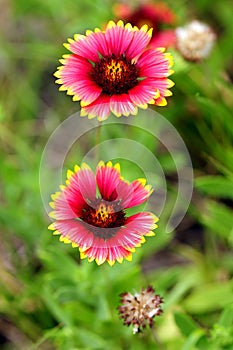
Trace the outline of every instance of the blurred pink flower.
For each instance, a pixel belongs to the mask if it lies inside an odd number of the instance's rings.
[[[101,264],[106,261],[112,266],[116,260],[121,263],[123,259],[131,260],[135,247],[139,247],[145,240],[144,236],[154,236],[153,230],[157,227],[158,218],[153,214],[149,212],[141,212],[127,217],[125,209],[139,205],[146,201],[152,192],[151,186],[146,185],[146,179],[138,179],[130,183],[126,182],[122,177],[120,173],[120,167],[118,163],[113,166],[111,162],[105,163],[101,161],[97,166],[95,175],[87,164],[83,163],[81,167],[75,166],[74,172],[68,170],[67,177],[68,179],[66,185],[61,187],[61,192],[57,192],[52,196],[53,202],[49,203],[53,209],[49,216],[55,220],[48,228],[54,231],[54,234],[60,234],[60,240],[66,243],[72,243],[72,247],[79,247],[81,258],[88,257],[88,261],[96,260],[97,264]]]
[[[140,5],[140,3],[135,7],[126,3],[118,3],[113,6],[113,11],[117,18],[121,18],[127,22],[140,27],[143,24],[147,24],[148,26],[153,28],[153,33],[151,42],[149,43],[150,47],[164,47],[166,48],[175,46],[175,32],[173,28],[167,29],[167,27],[175,24],[176,20],[176,16],[172,10],[168,6],[165,2],[142,2]]]
[[[147,49],[153,31],[146,24],[140,28],[134,27],[129,23],[125,25],[121,20],[116,23],[110,21],[104,31],[97,29],[93,32],[88,30],[85,35],[75,35],[74,39],[68,39],[69,44],[65,44],[66,48],[73,53],[65,56],[60,61],[63,65],[59,67],[55,75],[59,79],[55,81],[61,85],[60,90],[64,91],[67,90],[67,95],[73,95],[73,101],[81,101],[81,117],[86,115],[90,118],[96,117],[101,121],[107,119],[111,112],[118,117],[123,116],[136,115],[138,111],[138,107],[146,109],[149,104],[160,106],[164,106],[167,104],[166,97],[172,95],[171,91],[168,89],[175,84],[167,77],[174,72],[171,69],[173,62],[170,53],[164,53],[165,49]]]
[[[150,43],[150,47],[174,47],[176,43],[176,37],[175,30],[171,29],[167,30],[164,30],[159,32],[154,36],[152,38]]]

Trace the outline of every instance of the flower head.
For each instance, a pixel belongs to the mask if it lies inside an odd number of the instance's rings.
[[[151,48],[160,47],[171,47],[175,46],[175,31],[171,28],[166,28],[175,24],[176,20],[176,16],[166,3],[161,1],[162,2],[147,2],[139,3],[136,8],[131,5],[127,3],[118,3],[114,5],[113,11],[117,17],[122,19],[130,23],[139,27],[144,23],[153,28],[152,38],[149,44]]]
[[[140,26],[145,23],[151,27],[154,27],[156,31],[157,28],[164,24],[174,24],[176,20],[176,16],[166,3],[161,1],[161,2],[145,2],[138,4],[135,9],[132,5],[127,3],[121,4],[123,3],[116,3],[113,10],[117,17],[127,21],[133,25]]]
[[[165,29],[167,30],[158,31],[154,37],[153,35],[150,45],[151,48],[162,47],[168,48],[169,47],[175,47],[176,41],[176,37],[175,30],[173,29]]]
[[[74,171],[68,170],[66,186],[61,186],[61,192],[57,192],[52,196],[53,202],[49,203],[54,210],[50,213],[50,217],[56,220],[48,228],[54,231],[54,234],[60,234],[60,240],[66,243],[72,243],[72,247],[79,247],[81,259],[87,257],[89,261],[96,260],[97,264],[101,264],[106,261],[112,266],[116,260],[121,263],[123,259],[131,260],[135,247],[139,247],[145,240],[144,236],[153,236],[155,232],[151,231],[157,227],[156,223],[158,219],[155,215],[149,212],[142,212],[129,216],[126,213],[126,209],[139,205],[146,201],[152,192],[151,186],[146,185],[146,179],[138,179],[130,183],[126,182],[120,175],[120,167],[118,162],[114,167],[110,161],[106,164],[101,161],[96,168],[96,173],[95,175],[88,165],[83,163],[81,167],[75,166]]]
[[[150,286],[145,289],[142,289],[140,293],[136,293],[133,295],[128,292],[121,294],[121,305],[118,309],[120,314],[120,317],[124,320],[124,324],[128,326],[133,324],[133,332],[134,334],[139,332],[148,325],[151,329],[154,323],[153,317],[160,315],[162,311],[161,307],[162,299],[159,295],[155,294],[154,288]]]
[[[146,24],[140,28],[134,27],[129,23],[125,25],[121,20],[116,23],[110,20],[104,32],[96,28],[94,32],[88,30],[85,35],[75,35],[74,39],[68,39],[68,44],[65,44],[66,48],[73,53],[65,56],[60,60],[63,65],[59,67],[55,75],[58,78],[57,83],[62,84],[59,90],[67,90],[67,94],[73,95],[73,101],[81,101],[81,116],[88,115],[89,118],[97,117],[101,121],[107,119],[111,112],[118,117],[122,116],[137,115],[138,107],[143,108],[147,108],[149,104],[161,106],[166,105],[166,97],[172,95],[169,89],[174,85],[172,81],[167,78],[173,71],[170,69],[173,64],[171,55],[160,49],[146,49],[151,38],[152,32]]]
[[[205,58],[209,55],[214,43],[216,39],[216,35],[208,25],[197,20],[193,20],[192,22],[183,27],[176,28],[176,44],[177,48],[184,58],[190,61],[198,61]]]

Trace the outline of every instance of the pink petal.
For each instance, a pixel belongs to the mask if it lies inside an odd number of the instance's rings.
[[[173,86],[174,84],[171,80],[164,78],[166,79],[161,78],[157,78],[153,80],[154,82],[157,86],[160,92],[161,96],[166,96],[166,94],[167,90]]]
[[[150,41],[151,37],[148,33],[143,30],[140,29],[133,32],[133,38],[130,44],[130,45],[126,51],[126,56],[128,59],[132,59],[137,57],[140,53],[141,54],[146,47]]]
[[[87,255],[88,259],[95,260],[99,264],[101,264],[105,262],[108,254],[108,249],[106,248],[106,244],[103,238],[94,237],[94,240],[92,246],[87,249],[83,252],[86,257]]]
[[[111,262],[110,263],[115,261],[116,260],[120,260],[127,257],[131,254],[128,250],[123,247],[119,246],[112,246],[108,248],[108,252],[107,261]]]
[[[173,30],[163,30],[165,31],[158,32],[152,39],[150,43],[150,47],[154,48],[155,47],[163,47],[167,48],[170,47],[174,47],[176,42],[176,38],[175,31]]]
[[[135,248],[136,246],[140,244],[142,236],[143,235],[139,232],[135,232],[135,230],[132,230],[131,225],[128,227],[127,223],[126,226],[121,228],[115,237],[111,240],[111,244],[116,246],[117,247],[123,247],[127,249],[127,248],[131,250]]]
[[[131,42],[131,41],[133,37],[133,31],[117,25],[109,28],[107,28],[105,36],[110,49],[111,53],[113,53],[117,56],[119,56],[125,52]]]
[[[96,181],[101,195],[103,199],[108,201],[112,201],[117,198],[115,197],[117,196],[116,192],[116,188],[120,180],[120,173],[116,168],[105,165],[102,165],[97,168],[96,175]]]
[[[132,254],[126,249],[124,247],[118,246],[117,247],[108,243],[108,241],[103,246],[103,242],[100,242],[89,248],[89,249],[85,250],[84,255],[88,257],[91,260],[96,260],[97,264],[101,264],[106,260],[111,264],[116,260],[120,261],[124,258],[128,258],[127,257]]]
[[[133,194],[131,200],[130,200],[125,208],[127,208],[139,205],[146,201],[150,195],[151,187],[145,188],[143,184],[139,180],[135,180],[130,184],[130,188],[131,186],[133,190]]]
[[[64,57],[61,61],[64,65],[65,66],[71,70],[67,70],[67,73],[71,72],[70,73],[70,75],[74,74],[75,71],[79,71],[81,75],[82,74],[85,74],[83,75],[87,76],[92,68],[92,66],[90,62],[84,58],[79,56],[75,54],[70,54],[62,56]]]
[[[64,195],[66,201],[70,208],[76,215],[75,217],[80,217],[82,214],[82,209],[85,204],[86,206],[86,201],[83,197],[80,191],[81,190],[74,186],[70,187],[68,187],[64,189],[63,195]],[[66,219],[61,217],[60,219]],[[55,203],[55,207],[56,209],[56,205]],[[70,216],[69,220],[71,218]]]
[[[89,42],[92,47],[92,51],[95,49],[98,54],[98,58],[99,58],[99,54],[103,56],[108,56],[112,54],[112,52],[107,42],[105,33],[101,32],[94,32],[96,33],[91,33],[88,37]],[[93,61],[93,58],[90,60]]]
[[[95,177],[91,169],[89,168],[82,167],[79,171],[72,176],[69,180],[68,190],[65,190],[68,192],[76,189],[76,191],[78,190],[86,201],[93,201],[96,197],[96,184]]]
[[[137,85],[130,90],[129,91],[129,95],[131,100],[135,105],[139,106],[143,106],[151,102],[156,95],[158,96],[159,95],[158,88],[154,80],[145,79],[141,81],[139,81],[138,85]]]
[[[98,248],[100,249],[96,249],[95,254],[94,252],[90,252],[88,253],[92,255],[93,256],[94,254],[95,258],[95,259],[98,265],[99,265],[105,262],[107,258],[108,253],[108,249],[104,248]],[[94,251],[94,248],[93,249]]]
[[[79,246],[80,248],[85,249],[89,248],[93,243],[94,238],[93,233],[86,229],[86,228],[82,223],[81,221],[77,220],[67,220],[61,221],[61,220],[53,223],[53,227],[64,237],[68,238],[71,241]]]
[[[170,73],[170,68],[169,70],[170,63],[168,59],[166,57],[161,51],[157,50],[149,49],[151,50],[146,50],[139,58],[137,64],[138,69],[139,67],[140,76],[151,77],[157,77],[159,78],[166,77],[171,74]]]
[[[76,217],[79,217],[81,214],[82,216],[82,209],[85,204],[86,204],[86,200],[84,199],[82,194],[78,188],[74,186],[64,189],[64,194],[67,201],[72,210],[76,213]]]
[[[166,106],[167,104],[167,100],[163,97],[162,96],[157,99],[155,99],[154,104],[158,106]]]
[[[127,94],[122,94],[120,95],[113,95],[110,100],[110,108],[112,112],[113,113],[118,117],[122,116],[121,115],[127,116],[131,115],[129,114],[136,115],[137,113],[137,108],[132,102]]]
[[[82,107],[80,115],[83,116],[88,115],[89,118],[92,118],[97,117],[99,121],[103,121],[103,120],[107,119],[110,114],[110,96],[109,96],[102,94],[101,94],[98,99],[95,100],[95,101],[88,105],[84,107]]]
[[[80,216],[81,211],[83,203],[85,203],[80,193],[75,193],[70,199],[68,194],[67,197],[64,192],[60,192],[56,199],[55,199],[53,204],[54,210],[51,214],[51,217],[55,218],[57,220],[63,220],[74,219]]]
[[[67,47],[69,50],[77,55],[94,62],[98,60],[99,59],[98,55],[98,51],[97,46],[98,48],[97,42],[93,40],[91,36],[76,35],[75,41],[71,42]]]
[[[133,233],[137,234],[144,235],[148,233],[155,228],[155,222],[159,220],[157,219],[156,221],[156,218],[152,213],[148,212],[143,212],[131,216],[127,218],[125,226],[126,226],[126,229],[125,234],[127,234],[127,231]]]
[[[94,245],[86,251],[85,252],[89,259],[95,259],[97,263],[97,264],[101,264],[105,262],[108,254],[108,249],[104,247],[99,247],[95,245]]]
[[[64,85],[64,86],[69,87],[73,84],[78,82],[80,79],[83,80],[89,80],[90,82],[90,73],[93,69],[91,64],[86,60],[76,55],[69,55],[68,57],[62,60],[64,64],[58,72],[59,77]]]
[[[101,93],[102,89],[91,79],[90,73],[92,72],[93,68],[89,62],[76,55],[69,55],[64,61],[64,65],[58,72],[59,80],[56,82],[63,84],[63,87],[70,91],[75,96],[74,100],[83,100],[83,103],[89,104],[99,97]]]
[[[139,180],[135,180],[130,184],[127,183],[122,181],[118,184],[117,189],[118,199],[120,199],[122,208],[124,209],[139,205],[146,201],[150,195],[150,193],[151,187],[145,188],[143,185]]]
[[[74,84],[71,87],[73,94],[78,96],[82,101],[82,104],[89,104],[93,102],[100,96],[102,89],[94,82],[89,79],[90,80],[80,80],[78,81]]]
[[[111,42],[112,39],[115,44],[114,36],[115,38],[114,32],[109,43],[109,35],[106,36],[107,30],[106,33],[100,31],[94,32],[88,31],[87,36],[79,35],[75,35],[75,41],[70,43],[67,48],[72,52],[90,61],[95,62],[99,60],[99,54],[103,56],[108,56],[114,53],[114,46],[112,49]],[[116,37],[120,39],[120,34]],[[127,34],[125,40],[128,41]]]
[[[121,205],[121,206],[124,210],[126,204],[128,204],[132,199],[133,193],[133,189],[131,185],[125,181],[121,179],[118,184],[116,188],[117,197],[117,201],[120,201]]]

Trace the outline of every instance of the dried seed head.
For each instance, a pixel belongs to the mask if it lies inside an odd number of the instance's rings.
[[[124,325],[133,325],[133,334],[137,333],[141,331],[148,325],[151,328],[154,322],[153,317],[160,315],[162,311],[161,307],[161,303],[163,302],[162,298],[158,295],[155,294],[154,288],[150,286],[145,289],[142,289],[140,293],[136,293],[133,295],[127,292],[120,295],[121,299],[121,305],[118,309],[121,317],[124,321]]]
[[[190,61],[198,61],[203,59],[207,57],[210,53],[214,43],[216,39],[216,35],[213,31],[208,25],[197,20],[193,20],[192,22],[183,27],[178,27],[175,32],[176,34],[176,44],[177,48],[181,54],[184,58]]]

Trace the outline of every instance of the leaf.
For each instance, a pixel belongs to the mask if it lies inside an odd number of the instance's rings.
[[[41,293],[42,298],[50,311],[53,315],[56,320],[61,323],[67,326],[70,326],[72,323],[70,317],[62,307],[59,302],[54,297],[54,293],[50,290],[49,286],[45,285]]]
[[[233,219],[232,210],[231,210],[223,204],[217,203],[213,201],[206,201],[206,205],[203,213],[202,214],[201,220],[203,224],[209,228],[209,229],[218,234],[218,235],[227,239],[230,241],[231,236],[233,232]]]
[[[210,284],[206,284],[199,287],[195,289],[191,295],[185,300],[183,305],[187,311],[194,314],[210,312],[218,310],[233,302],[233,283],[227,282],[219,284],[215,283]]]
[[[176,283],[176,285],[172,290],[169,295],[166,299],[166,307],[168,307],[182,300],[184,294],[186,294],[192,287],[196,285],[197,281],[197,276],[193,273],[189,273],[188,276],[186,271],[185,270],[186,273],[181,275],[182,277],[180,281]]]
[[[232,122],[232,117],[231,112],[224,104],[220,104],[216,102],[211,99],[200,96],[196,96],[197,100],[201,109],[205,114],[205,118],[209,118],[210,122],[214,125],[220,126],[220,122],[221,124],[221,130],[218,130],[223,132],[225,131],[232,138],[233,134],[232,128],[229,128]],[[213,117],[216,116],[216,118]]]
[[[192,319],[192,318],[185,314],[178,312],[174,312],[174,317],[176,324],[179,328],[182,334],[188,339],[185,345],[183,349],[186,349],[185,346],[186,346],[188,350],[190,348],[189,346],[196,344],[198,349],[205,350],[207,347],[207,342],[208,342],[207,338],[204,333],[204,331],[200,329],[200,328]]]
[[[211,331],[211,341],[215,346],[215,348],[218,344],[220,349],[232,349],[233,339],[233,303],[229,305],[228,305],[223,311],[217,323],[215,323]]]
[[[220,319],[218,323],[219,325],[224,327],[228,327],[232,325],[233,325],[233,304],[232,304],[228,306],[227,306],[222,313]]]
[[[105,321],[111,320],[111,312],[110,307],[105,296],[100,295],[98,300],[97,311],[96,315],[98,319],[98,320]]]
[[[188,316],[182,313],[176,312],[175,311],[174,316],[175,321],[181,332],[185,337],[188,337],[190,334],[191,333],[198,328],[197,324]]]
[[[202,193],[209,195],[218,197],[223,198],[228,198],[233,199],[233,181],[225,177],[221,176],[202,176],[204,177],[197,178],[195,181],[195,185],[196,189]]]
[[[196,347],[198,342],[204,334],[204,331],[201,329],[195,329],[190,335],[186,341],[183,347],[182,346],[182,350],[193,350],[193,349],[196,344]]]
[[[107,342],[101,337],[95,333],[84,328],[80,328],[78,329],[78,333],[77,335],[79,339],[83,344],[83,345],[88,347],[88,349],[100,349],[98,350],[108,349],[109,347]]]

